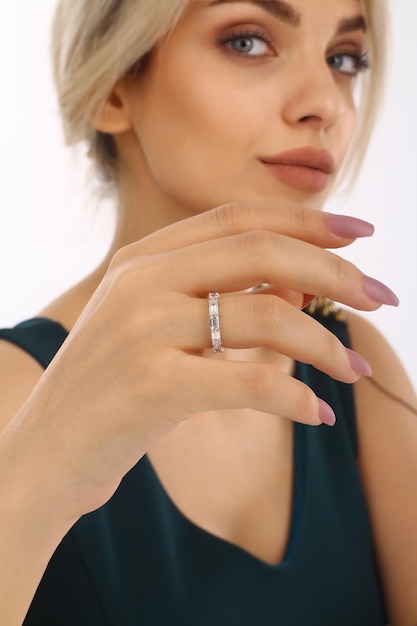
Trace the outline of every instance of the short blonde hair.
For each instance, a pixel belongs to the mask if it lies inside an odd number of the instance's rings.
[[[174,26],[188,5],[190,0],[58,0],[52,27],[52,50],[53,72],[67,146],[84,142],[101,182],[117,185],[118,155],[113,137],[96,130],[91,123],[91,119],[104,103],[114,84],[134,67],[140,68],[140,63],[153,48]],[[374,64],[371,70],[363,79],[361,86],[357,139],[353,142],[347,165],[353,173],[358,170],[366,149],[381,98],[385,71],[385,55],[387,15],[386,0],[363,0],[370,29],[371,55]]]
[[[365,155],[383,97],[387,69],[386,64],[386,52],[388,36],[388,7],[387,0],[361,0],[366,15],[369,31],[369,51],[371,63],[371,69],[360,77],[359,83],[358,106],[358,121],[355,136],[339,180],[343,177],[347,185],[353,183],[358,174]]]
[[[112,136],[96,130],[90,122],[95,113],[100,110],[115,83],[134,67],[139,69],[141,61],[175,24],[190,0],[58,0],[52,26],[52,53],[53,73],[67,146],[85,142],[99,178],[104,182],[117,183],[117,150]]]

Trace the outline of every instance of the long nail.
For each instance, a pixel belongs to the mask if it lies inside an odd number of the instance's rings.
[[[382,283],[368,276],[364,276],[364,287],[365,291],[369,298],[375,302],[382,304],[393,306],[398,306],[400,302],[399,299],[392,290]]]
[[[336,422],[336,417],[334,412],[330,405],[326,403],[326,402],[319,398],[319,417],[322,423],[330,426],[334,426]]]
[[[326,215],[326,222],[331,233],[337,236],[351,239],[352,238],[371,237],[374,233],[374,226],[370,223],[360,219],[349,216],[339,215],[328,213]]]
[[[359,375],[368,377],[372,375],[372,371],[371,367],[367,361],[359,354],[353,351],[354,350],[347,349],[347,351],[351,367],[354,372]]]

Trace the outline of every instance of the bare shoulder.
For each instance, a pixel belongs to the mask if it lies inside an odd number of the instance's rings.
[[[386,389],[393,393],[397,392],[404,400],[409,401],[416,406],[417,396],[403,366],[392,347],[380,331],[362,316],[349,312],[347,316],[348,327],[353,347],[369,360],[373,370],[373,380],[381,385]]]
[[[13,417],[29,396],[43,374],[43,368],[35,359],[22,349],[7,341],[0,339],[0,432]],[[104,265],[58,297],[37,314],[58,323],[66,329],[70,331],[97,287],[105,270]]]
[[[41,365],[30,355],[26,351],[6,340],[0,338],[0,432],[14,416],[32,392],[42,376],[44,371]],[[60,324],[70,331],[93,289],[86,289],[86,280],[64,293],[38,313],[38,317],[44,317]]]
[[[362,317],[348,313],[348,326],[353,348],[364,356],[371,364],[373,371],[372,379],[361,378],[355,385],[359,449],[358,462],[368,504],[375,541],[376,552],[380,567],[392,626],[415,626],[417,622],[417,499],[415,495],[417,482],[417,397],[403,367],[395,353],[381,333]]]

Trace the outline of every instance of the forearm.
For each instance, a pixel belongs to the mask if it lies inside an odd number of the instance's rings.
[[[58,514],[58,494],[54,492],[59,479],[53,468],[49,467],[47,457],[41,463],[38,454],[32,454],[32,449],[25,446],[26,433],[23,428],[16,428],[12,425],[2,434],[0,441],[0,625],[16,626],[22,623],[50,558],[63,537],[76,520]]]
[[[2,504],[0,512],[1,519],[0,526],[0,623],[9,626],[16,626],[22,623],[50,558],[66,531],[63,527],[52,529],[32,518],[17,521],[15,515],[9,515],[10,511],[5,512]]]

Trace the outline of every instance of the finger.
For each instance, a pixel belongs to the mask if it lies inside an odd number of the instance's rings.
[[[202,297],[211,291],[228,292],[242,291],[254,285],[264,283],[275,285],[302,293],[322,295],[360,310],[372,311],[384,304],[398,305],[398,298],[388,288],[374,280],[367,277],[354,265],[335,254],[299,240],[264,231],[253,231],[245,234],[206,242],[169,253],[169,268],[166,272],[166,277],[169,287]],[[160,261],[167,266],[167,259],[162,255]],[[160,271],[157,266],[158,276]]]
[[[243,292],[241,294],[250,293],[258,295],[265,295],[267,294],[279,297],[298,309],[302,309],[308,305],[314,298],[291,289],[285,289],[275,285],[265,285],[260,285]]]
[[[363,363],[363,369],[358,369],[358,360],[351,361],[351,351],[346,349],[339,339],[316,320],[280,298],[269,294],[253,295],[243,295],[223,297],[219,303],[219,313],[223,347],[234,349],[247,349],[261,347],[266,347],[277,353],[285,355],[294,360],[309,364],[338,380],[347,383],[356,382],[360,376],[366,372],[366,362]],[[192,352],[201,351],[211,346],[206,300],[188,298],[181,306],[182,316],[175,316],[176,324],[172,328],[172,343],[176,348]]]
[[[285,205],[276,205],[257,207],[231,203],[214,209],[171,225],[150,235],[133,246],[138,254],[153,254],[176,249],[212,239],[220,238],[255,230],[266,230],[302,240],[323,248],[338,248],[346,246],[359,237],[371,236],[375,230],[372,225],[362,220],[348,216],[341,216],[314,209]]]
[[[185,379],[192,382],[193,389],[199,393],[189,394],[189,404],[187,412],[191,414],[209,411],[248,408],[279,416],[310,425],[320,425],[323,418],[323,406],[311,388],[300,381],[282,373],[277,366],[260,363],[252,363],[211,359],[205,359],[201,357],[184,355],[178,367],[174,368],[171,383],[176,390],[182,387]]]

